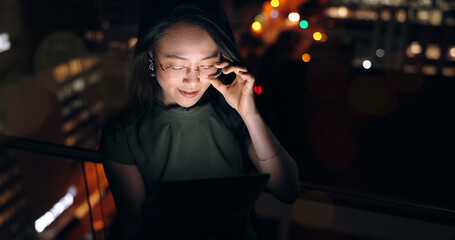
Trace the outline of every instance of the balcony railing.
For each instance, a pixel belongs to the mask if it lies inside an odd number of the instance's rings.
[[[330,197],[334,205],[384,214],[389,215],[403,217],[409,219],[415,219],[451,226],[455,226],[455,209],[445,206],[429,204],[429,203],[414,202],[402,199],[398,199],[393,197],[354,191],[316,184],[308,183],[301,183],[301,188],[304,193],[318,192]],[[0,147],[4,147],[23,150],[53,156],[57,156],[82,161],[87,161],[97,163],[101,163],[101,157],[99,151],[66,146],[59,144],[45,142],[10,136],[0,135]],[[305,201],[321,202],[321,198],[317,195],[305,194]]]

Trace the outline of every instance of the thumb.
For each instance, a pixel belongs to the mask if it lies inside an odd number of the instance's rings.
[[[224,94],[227,90],[227,85],[224,85],[219,79],[213,78],[214,79],[210,79],[210,82],[214,88],[218,90],[220,93],[224,95]]]

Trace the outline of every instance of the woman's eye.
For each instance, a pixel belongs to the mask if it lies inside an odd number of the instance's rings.
[[[184,69],[184,67],[174,66],[172,66],[171,69],[176,70],[180,70]]]
[[[211,65],[207,66],[201,66],[200,69],[210,69],[214,67],[214,65]]]

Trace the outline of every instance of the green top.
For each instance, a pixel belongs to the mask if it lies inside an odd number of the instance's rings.
[[[245,140],[236,138],[226,125],[223,117],[217,114],[211,104],[207,102],[197,104],[191,108],[175,107],[165,109],[157,104],[139,111],[132,111],[121,117],[107,122],[104,127],[100,147],[100,151],[104,159],[108,159],[123,164],[136,164],[143,178],[147,197],[151,195],[151,187],[153,182],[201,179],[244,175],[255,170],[246,153]],[[243,239],[257,239],[248,216],[244,226],[245,230]]]
[[[206,102],[189,108],[177,107],[165,109],[158,105],[154,105],[141,111],[133,111],[119,119],[107,123],[104,127],[100,150],[105,159],[125,164],[136,164],[143,177],[147,195],[149,195],[152,182],[184,180],[234,176],[244,175],[246,172],[245,161],[251,161],[242,157],[242,152],[246,150],[242,141],[235,138],[222,119],[215,111],[210,103]]]

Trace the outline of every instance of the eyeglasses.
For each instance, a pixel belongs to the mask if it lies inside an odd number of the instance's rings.
[[[159,64],[161,68],[168,76],[172,78],[181,79],[187,77],[190,73],[192,71],[196,71],[198,72],[198,76],[203,79],[216,78],[220,76],[222,72],[222,69],[220,68],[215,67],[214,65],[202,66],[196,69],[192,69],[188,67],[178,66],[172,66],[172,65],[165,68],[164,69],[162,65],[158,58],[157,57],[155,58]]]

